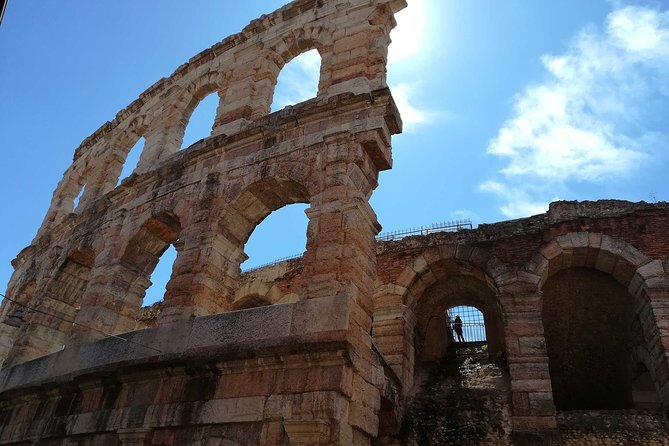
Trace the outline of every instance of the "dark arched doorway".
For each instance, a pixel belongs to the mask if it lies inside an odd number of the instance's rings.
[[[548,279],[543,289],[543,322],[555,405],[558,410],[612,410],[633,408],[633,382],[644,374],[635,372],[637,368],[632,353],[636,347],[645,346],[640,322],[635,310],[634,301],[628,290],[609,275],[594,269],[584,268],[570,268],[558,272]]]

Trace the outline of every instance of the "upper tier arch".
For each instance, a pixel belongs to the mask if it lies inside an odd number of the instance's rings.
[[[390,30],[395,26],[393,14],[406,6],[405,1],[389,0],[376,1],[358,0],[346,2],[298,0],[252,22],[239,33],[225,39],[198,54],[140,94],[138,98],[92,134],[76,149],[72,166],[67,169],[56,191],[39,234],[59,223],[73,211],[73,201],[85,186],[80,208],[88,206],[114,188],[127,152],[133,145],[128,142],[144,135],[147,140],[136,171],[140,174],[151,170],[175,153],[180,147],[186,125],[195,106],[209,93],[217,92],[220,99],[211,135],[233,135],[268,114],[278,73],[286,63],[306,50],[317,49],[322,57],[318,97],[325,98],[345,92],[364,93],[387,87],[385,67]],[[360,17],[355,26],[342,26],[351,23],[350,13]]]

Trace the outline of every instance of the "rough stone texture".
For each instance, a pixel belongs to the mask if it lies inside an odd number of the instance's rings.
[[[398,380],[371,344],[371,327],[376,260],[373,241],[380,227],[367,199],[377,185],[379,171],[391,168],[391,135],[401,132],[401,121],[386,82],[386,57],[395,13],[407,5],[403,0],[297,0],[250,23],[245,29],[188,60],[169,77],[157,82],[81,144],[56,190],[43,223],[31,245],[18,255],[7,295],[33,308],[19,317],[16,304],[4,301],[0,321],[0,357],[3,361],[0,444],[26,441],[56,444],[366,444],[377,435],[380,398],[394,399],[399,393]],[[309,203],[307,250],[302,260],[301,281],[294,286],[274,288],[259,281],[246,288],[240,281],[240,263],[245,260],[244,245],[256,225],[275,209],[297,202]],[[279,72],[291,59],[314,48],[322,60],[317,97],[268,115]],[[181,151],[184,130],[196,105],[211,92],[221,98],[210,136]],[[171,244],[178,253],[163,302],[143,311],[142,300],[157,261]],[[128,151],[141,136],[146,141],[136,170],[116,186]]]
[[[607,412],[587,411],[582,412],[577,411],[560,414],[558,418],[564,444],[570,446],[579,446],[600,445],[604,446],[627,445],[652,446],[669,445],[669,424],[665,418],[658,414],[646,413],[638,413],[626,411],[611,411]]]
[[[500,388],[512,430],[504,439],[521,444],[559,442],[561,428],[579,445],[578,421],[582,413],[556,414],[553,388],[563,385],[551,366],[566,341],[553,335],[548,300],[576,302],[573,292],[596,295],[612,284],[630,320],[599,326],[607,332],[626,324],[632,334],[621,364],[617,391],[629,398],[634,412],[669,408],[669,205],[615,201],[552,203],[547,214],[488,225],[473,230],[408,237],[400,241],[374,242],[380,227],[368,201],[381,171],[391,167],[390,136],[401,131],[401,122],[385,80],[386,55],[395,12],[406,6],[403,0],[298,0],[258,20],[182,65],[168,78],[162,79],[82,143],[58,187],[36,239],[16,257],[7,295],[18,303],[42,310],[18,312],[18,305],[5,300],[0,311],[0,444],[81,445],[153,445],[396,444],[408,398],[424,389],[421,373],[442,359],[449,346],[443,330],[443,311],[453,305],[473,305],[485,314],[490,358],[508,364],[508,384]],[[296,202],[310,203],[305,257],[243,274],[238,266],[245,260],[244,245],[255,226],[274,210]],[[319,50],[322,62],[318,97],[268,115],[277,75],[286,62],[310,48]],[[221,98],[211,136],[179,152],[186,123],[199,100],[213,91]],[[142,310],[142,299],[158,259],[170,244],[178,253],[163,302]],[[136,171],[116,186],[127,152],[142,135],[147,140]],[[587,283],[574,287],[574,271],[586,271]],[[589,346],[570,343],[569,350],[586,357]],[[567,281],[557,292],[550,291],[560,277]],[[617,338],[602,333],[597,343]]]
[[[417,391],[414,381],[421,362],[438,361],[447,349],[445,335],[426,330],[429,322],[443,316],[443,309],[456,305],[473,305],[485,312],[490,351],[503,351],[508,359],[511,379],[512,422],[515,430],[517,442],[554,438],[550,431],[557,428],[553,392],[564,394],[589,385],[587,380],[600,380],[600,390],[612,385],[611,394],[622,395],[625,405],[640,410],[656,410],[668,407],[667,362],[669,307],[666,266],[669,255],[669,207],[666,203],[649,204],[607,201],[584,203],[560,202],[552,204],[548,213],[524,219],[481,226],[474,230],[436,233],[377,243],[377,267],[378,277],[374,299],[373,339],[386,360],[402,381],[407,394]],[[299,282],[300,264],[296,259],[243,277],[244,281],[254,282],[258,277],[278,288],[289,288],[291,283]],[[572,382],[565,387],[564,375],[551,374],[551,359],[558,371],[566,355],[578,359],[590,369],[570,374]],[[597,409],[611,408],[601,399],[592,398],[587,402]],[[503,261],[496,253],[507,253],[513,249],[512,261]],[[577,316],[569,309],[575,305],[584,306]],[[552,331],[544,335],[546,317]],[[603,379],[605,367],[614,381]],[[559,285],[553,279],[559,276],[568,278]],[[583,339],[568,338],[568,334],[588,337]],[[544,294],[547,286],[553,290],[547,298]],[[617,311],[618,319],[611,319]]]

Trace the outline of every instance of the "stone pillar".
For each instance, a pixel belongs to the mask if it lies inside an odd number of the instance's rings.
[[[73,342],[90,342],[104,338],[102,332],[110,334],[116,334],[135,330],[138,316],[146,289],[151,285],[150,280],[146,277],[122,263],[116,263],[109,265],[102,264],[92,269],[91,278],[80,309],[75,320],[79,325],[74,326]]]
[[[403,389],[407,391],[413,387],[415,354],[414,347],[414,330],[416,321],[413,311],[399,302],[397,305],[384,307],[375,309],[374,316],[372,334],[374,342],[384,358],[402,381]],[[402,296],[397,296],[400,302]]]
[[[368,8],[359,8],[344,16],[338,17],[333,20],[332,26],[335,31],[331,53],[323,56],[324,68],[321,72],[321,83],[320,88],[326,90],[326,95],[330,96],[346,92],[351,92],[358,94],[372,91],[386,86],[386,67],[388,48],[390,41],[390,32],[396,23],[393,16],[393,9],[388,5],[373,5]],[[402,0],[394,3],[395,13],[405,7],[406,3]]]
[[[343,294],[349,296],[371,316],[376,266],[375,237],[381,228],[367,198],[376,186],[377,172],[367,160],[367,154],[360,144],[348,133],[339,133],[325,138],[326,152],[324,156],[323,177],[324,187],[320,194],[312,199],[311,207],[307,212],[309,219],[307,238],[307,250],[304,256],[303,288],[301,292],[303,298],[313,298]]]
[[[533,283],[503,287],[501,299],[505,313],[505,341],[511,378],[512,420],[514,435],[524,435],[530,432],[552,434],[557,430],[556,413],[554,404],[542,318],[542,296]]]
[[[163,308],[158,319],[158,324],[162,324],[222,312],[230,309],[238,283],[239,267],[245,256],[242,248],[231,242],[224,235],[210,230],[206,221],[185,229],[179,242],[175,244],[178,254],[173,267],[172,277],[167,285]]]
[[[145,136],[145,144],[136,168],[135,173],[141,174],[154,168],[159,161],[177,152],[180,148],[183,138],[183,132],[185,127],[181,122],[173,125],[164,125],[149,129]]]
[[[307,212],[309,219],[307,250],[304,257],[303,287],[300,291],[301,299],[326,299],[334,297],[345,297],[346,306],[342,306],[340,311],[345,312],[348,322],[348,340],[355,352],[352,356],[354,374],[352,395],[349,402],[348,422],[352,429],[352,438],[375,437],[378,431],[378,412],[380,403],[379,380],[383,375],[382,367],[371,347],[371,316],[373,309],[372,297],[376,272],[375,236],[380,228],[367,199],[375,185],[377,171],[362,146],[349,133],[339,133],[325,138],[325,152],[323,156],[323,188],[320,194],[312,199],[311,207]]]
[[[278,69],[272,70],[273,62],[264,57],[259,57],[262,53],[263,45],[258,43],[235,53],[235,67],[232,73],[223,99],[217,110],[214,126],[211,135],[230,134],[237,133],[254,120],[268,113],[270,105],[269,100],[278,75]]]
[[[660,286],[641,289],[641,299],[636,299],[637,309],[648,346],[648,350],[654,371],[653,375],[664,407],[669,409],[669,278],[659,278],[652,284]]]

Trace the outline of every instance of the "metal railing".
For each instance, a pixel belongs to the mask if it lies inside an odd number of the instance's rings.
[[[472,224],[470,219],[463,219],[459,220],[436,223],[431,225],[405,229],[383,233],[380,234],[375,238],[380,241],[384,241],[399,240],[405,237],[415,235],[426,235],[439,232],[454,232],[465,229],[472,229]]]
[[[464,342],[482,342],[486,341],[486,336],[485,323],[462,322],[462,331]],[[461,342],[455,331],[452,326],[448,329],[450,330],[450,334],[455,342]]]
[[[267,263],[252,267],[248,269],[243,269],[242,272],[247,273],[267,267],[275,265],[285,261],[291,260],[303,257],[304,253],[296,254],[289,256],[283,257]]]
[[[435,223],[431,225],[417,227],[382,233],[376,236],[376,241],[392,241],[401,240],[402,238],[414,235],[426,235],[441,232],[455,232],[464,229],[472,229],[472,224],[470,219],[457,220]],[[246,269],[242,269],[242,273],[247,273],[286,261],[302,257],[303,253],[284,257],[256,266]]]

